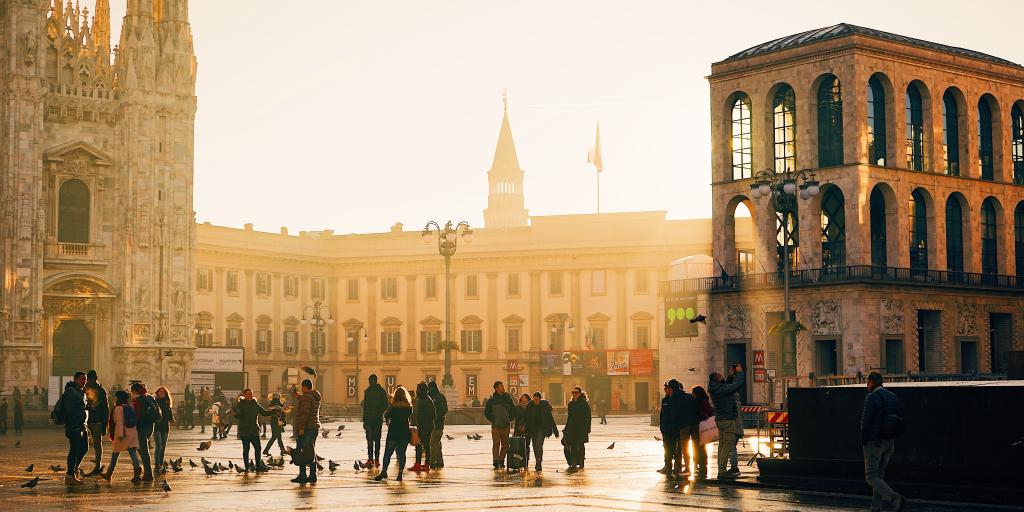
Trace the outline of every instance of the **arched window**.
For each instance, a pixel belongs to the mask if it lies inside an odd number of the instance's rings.
[[[784,267],[784,245],[788,236],[788,253],[790,270],[798,268],[800,256],[799,251],[799,245],[798,212],[794,200],[793,211],[787,214],[781,213],[776,213],[777,237],[777,253],[778,259],[777,268],[780,272]]]
[[[1014,215],[1015,223],[1015,261],[1016,275],[1019,277],[1024,277],[1024,200],[1016,206]]]
[[[964,272],[963,228],[963,214],[961,204],[959,198],[952,194],[947,200],[945,208],[947,269],[952,272]]]
[[[751,112],[750,101],[748,96],[741,94],[733,103],[731,111],[731,125],[732,129],[730,141],[730,148],[732,159],[733,179],[738,180],[752,177]]]
[[[840,267],[845,266],[845,201],[842,192],[836,187],[830,187],[823,197],[821,204],[821,225],[822,267]]]
[[[993,137],[993,121],[991,108],[987,99],[983,97],[978,103],[979,123],[979,161],[981,168],[981,180],[994,180],[994,160]]]
[[[842,94],[840,80],[834,76],[830,76],[822,81],[817,92],[817,108],[819,167],[843,165],[843,127]]]
[[[907,87],[906,97],[906,167],[913,170],[924,171],[925,139],[923,113],[923,105],[920,92],[914,84]]]
[[[870,208],[871,248],[871,261],[873,266],[883,267],[887,266],[886,223],[887,221],[885,199],[883,193],[876,187],[872,192],[870,198]]]
[[[990,198],[984,201],[981,210],[981,248],[982,270],[982,274],[998,274],[997,238],[997,230],[996,209],[992,199]]]
[[[783,84],[776,91],[773,101],[773,125],[774,157],[775,171],[796,170],[796,116],[795,93],[790,86]]]
[[[1011,122],[1013,181],[1016,184],[1024,184],[1024,111],[1019,104],[1015,104],[1011,110]]]
[[[910,258],[910,265],[912,269],[928,269],[927,234],[927,209],[926,200],[923,194],[920,190],[915,190],[911,196],[909,207],[910,221],[910,244],[909,248]]]
[[[959,117],[957,99],[951,90],[947,90],[943,96],[943,144],[945,167],[945,174],[953,176],[960,176],[959,128]]]
[[[886,166],[886,147],[887,135],[886,126],[885,93],[881,81],[876,75],[869,80],[868,97],[868,139],[869,162],[875,165]]]
[[[58,232],[58,241],[64,243],[77,243],[84,244],[89,243],[90,229],[90,194],[88,188],[82,181],[75,179],[64,181],[59,191]]]

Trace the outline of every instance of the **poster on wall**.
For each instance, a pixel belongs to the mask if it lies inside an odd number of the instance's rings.
[[[529,375],[527,374],[519,374],[519,383],[520,387],[525,388],[529,387]]]
[[[630,350],[630,375],[639,376],[648,376],[653,374],[654,367],[653,358],[653,351],[648,349]]]
[[[625,350],[620,350],[618,351],[609,351],[607,357],[607,375],[612,376],[624,376],[630,374],[630,352]]]
[[[539,363],[541,373],[549,375],[557,375],[562,373],[563,369],[562,361],[561,360],[562,354],[557,352],[545,352],[540,354]]]
[[[606,351],[584,351],[579,356],[580,366],[578,372],[573,372],[586,376],[604,375],[607,371]]]
[[[691,323],[690,320],[694,319],[697,315],[697,295],[691,295],[689,296],[683,296],[666,299],[664,309],[665,313],[664,324],[666,338],[697,337],[698,333],[697,323]]]

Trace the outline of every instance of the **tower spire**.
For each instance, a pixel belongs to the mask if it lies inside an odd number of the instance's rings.
[[[109,0],[96,0],[94,17],[93,22],[92,36],[96,53],[100,58],[102,62],[109,64],[110,54],[111,34],[110,5]]]
[[[524,227],[528,225],[528,212],[524,207],[523,177],[524,173],[520,167],[509,121],[508,96],[507,90],[502,92],[503,116],[491,168],[487,173],[489,186],[488,207],[484,212],[485,227]]]
[[[510,126],[509,118],[507,90],[502,93],[503,109],[503,118],[492,164],[492,170],[499,169],[504,169],[520,171],[516,150]]]

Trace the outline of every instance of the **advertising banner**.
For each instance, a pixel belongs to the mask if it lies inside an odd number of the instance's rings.
[[[580,365],[578,371],[574,368],[574,374],[587,376],[602,375],[606,374],[607,370],[606,351],[584,351],[579,353],[578,358]]]
[[[652,375],[654,370],[653,355],[653,351],[648,349],[630,350],[630,375],[639,376],[647,376]]]
[[[539,363],[541,374],[556,375],[561,374],[563,370],[562,363],[562,353],[558,352],[544,352],[540,354]]]
[[[612,376],[622,376],[629,375],[630,371],[630,352],[625,350],[620,350],[616,351],[609,351],[607,358],[607,375]]]
[[[209,372],[213,373],[224,372],[243,372],[244,360],[244,349],[240,348],[229,348],[225,347],[209,348],[198,348],[194,351],[192,369],[193,372]]]
[[[676,297],[665,300],[665,315],[664,322],[666,338],[694,337],[698,335],[697,323],[692,323],[689,321],[697,316],[697,295]]]

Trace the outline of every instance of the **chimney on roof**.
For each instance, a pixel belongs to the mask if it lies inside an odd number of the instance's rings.
[[[398,233],[403,232],[403,230],[404,224],[401,222],[397,222],[390,228],[390,232],[394,233]]]
[[[283,235],[288,235],[288,228],[286,227],[281,227],[280,230],[280,234]]]
[[[253,224],[251,223],[247,223],[244,225],[244,229],[247,231],[253,231]]]

